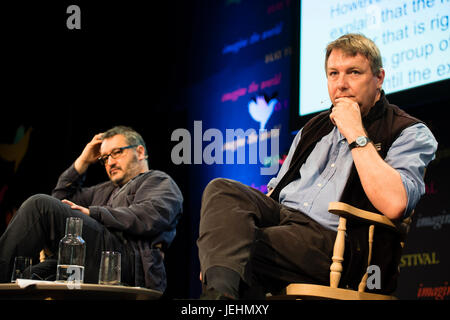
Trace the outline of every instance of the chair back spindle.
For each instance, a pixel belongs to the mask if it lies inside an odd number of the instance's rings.
[[[341,216],[339,219],[338,229],[333,251],[332,261],[333,261],[330,267],[330,288],[338,288],[339,283],[343,269],[342,263],[344,259],[345,240],[346,228],[346,218]]]

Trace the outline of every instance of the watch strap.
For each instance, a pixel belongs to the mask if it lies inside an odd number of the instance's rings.
[[[349,149],[351,150],[357,147],[364,147],[360,145],[357,142],[358,138],[360,138],[359,136],[355,141],[349,144]],[[369,138],[366,136],[365,135],[366,141],[367,141],[365,145],[363,146],[365,146],[371,142],[370,138]]]

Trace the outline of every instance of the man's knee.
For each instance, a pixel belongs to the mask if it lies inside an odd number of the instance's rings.
[[[215,178],[208,183],[205,189],[205,190],[212,189],[221,189],[225,186],[229,185],[232,181],[232,180],[224,178]]]
[[[204,190],[203,194],[203,198],[209,198],[209,197],[223,193],[225,191],[228,193],[232,193],[236,191],[237,193],[237,182],[233,180],[224,178],[215,178],[208,183]]]
[[[50,203],[57,201],[57,199],[45,194],[37,194],[28,198],[28,199],[24,201],[19,210],[21,212],[23,212],[27,214],[35,214],[44,213],[48,207]]]

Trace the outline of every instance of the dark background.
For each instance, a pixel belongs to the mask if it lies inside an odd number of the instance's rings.
[[[147,144],[150,168],[165,171],[175,179],[186,199],[185,205],[189,204],[189,194],[186,185],[186,170],[172,164],[170,157],[170,135],[175,128],[186,127],[186,108],[178,106],[179,95],[177,89],[186,83],[186,53],[189,49],[190,21],[192,7],[184,1],[147,3],[131,1],[29,1],[9,3],[2,7],[1,27],[2,33],[2,71],[0,144],[12,144],[20,127],[24,131],[31,130],[28,148],[18,168],[14,172],[14,163],[0,159],[0,190],[3,190],[0,203],[0,230],[3,231],[12,214],[26,198],[35,193],[50,193],[62,171],[71,165],[94,135],[117,125],[128,125],[140,132]],[[186,212],[179,225],[179,235],[173,247],[174,254],[168,254],[168,271],[176,285],[176,296],[188,296],[187,270],[179,270],[179,260],[186,264],[189,242],[182,240],[190,237],[186,233],[184,225],[190,214]],[[66,8],[72,4],[78,4],[81,9],[82,30],[68,30],[66,26]],[[92,165],[85,185],[95,184],[108,178],[101,165]]]
[[[201,101],[212,95],[197,88],[208,88],[211,79],[228,80],[227,71],[239,78],[239,71],[248,67],[268,72],[259,77],[266,80],[278,72],[283,72],[283,82],[276,92],[288,107],[276,120],[283,124],[283,144],[289,146],[293,137],[291,133],[303,119],[294,119],[289,110],[297,110],[295,74],[298,49],[296,29],[298,5],[296,1],[257,0],[185,1],[85,1],[69,1],[24,1],[2,3],[0,19],[2,61],[1,65],[0,126],[0,145],[13,145],[27,130],[32,130],[25,154],[16,171],[13,162],[0,158],[0,233],[4,230],[11,216],[24,200],[35,193],[50,193],[62,171],[69,167],[94,135],[117,125],[128,125],[140,132],[148,145],[150,167],[166,172],[174,178],[184,195],[184,214],[178,226],[178,234],[167,254],[168,286],[166,298],[196,298],[200,292],[198,261],[195,242],[198,234],[198,220],[201,192],[211,175],[204,166],[174,165],[170,156],[174,143],[170,136],[176,128],[191,128],[193,120],[212,119],[219,113],[219,107],[201,106]],[[449,81],[389,96],[391,102],[398,104],[427,123],[439,141],[437,158],[427,171],[427,194],[416,210],[416,218],[449,216],[449,151],[447,117],[449,102]],[[448,250],[444,247],[450,238],[449,223],[442,223],[440,227],[415,227],[414,223],[404,253],[420,255],[422,263],[403,266],[398,295],[407,299],[417,299],[418,288],[448,286],[450,265]],[[240,35],[249,36],[255,30],[262,31],[270,28],[278,21],[284,22],[282,35],[269,41],[242,50],[236,55],[221,55],[222,47],[239,39]],[[66,7],[75,3],[81,7],[81,30],[68,30],[66,26]],[[292,55],[270,64],[264,63],[267,54],[288,47],[292,48]],[[104,181],[107,177],[100,165],[89,168],[88,185]],[[438,263],[430,264],[424,262],[423,253],[433,253],[438,256]],[[231,84],[217,84],[226,93],[235,89]]]

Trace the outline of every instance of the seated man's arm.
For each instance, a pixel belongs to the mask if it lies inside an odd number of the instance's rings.
[[[425,169],[428,164],[434,157],[437,147],[437,143],[429,129],[424,124],[416,124],[416,125],[406,128],[392,145],[387,155],[385,161],[380,157],[373,144],[369,144],[365,147],[361,148],[353,148],[352,154],[356,168],[365,192],[369,199],[376,208],[390,219],[398,219],[409,213],[415,206],[418,201],[425,191],[425,187],[423,177]]]
[[[80,175],[75,168],[74,163],[70,167],[61,174],[55,187],[52,191],[52,196],[56,198],[61,200],[65,199],[69,199],[74,202],[82,206],[88,206],[92,201],[94,193],[93,191],[95,187],[83,188],[83,185],[86,177],[85,174]]]
[[[425,168],[432,159],[437,148],[437,143],[430,131],[423,125],[415,125],[404,130],[392,145],[385,160],[381,158],[375,147],[372,143],[360,148],[352,148],[352,157],[365,193],[375,208],[392,220],[401,218],[409,207],[411,191],[415,188],[408,187],[408,181],[413,181],[417,184],[420,179],[423,186],[423,173]],[[349,98],[337,98],[329,118],[338,128],[349,144],[355,141],[358,136],[368,136],[362,124],[360,105]],[[415,130],[422,127],[422,131]],[[422,176],[417,177],[422,171]],[[395,165],[396,161],[401,165]]]
[[[102,142],[102,133],[95,135],[91,141],[87,144],[80,155],[68,169],[60,175],[56,186],[52,193],[53,196],[61,200],[65,199],[69,199],[81,206],[88,206],[92,201],[93,192],[89,189],[84,189],[82,188],[85,178],[85,174],[89,166],[93,163],[97,162],[100,155],[100,146]]]
[[[154,236],[165,231],[170,231],[175,228],[182,210],[183,197],[178,187],[172,179],[167,175],[161,172],[157,173],[153,172],[151,176],[140,185],[135,194],[131,194],[126,197],[129,204],[122,206],[115,207],[105,206],[89,206],[90,216],[109,228],[116,229],[131,234],[139,236]]]

